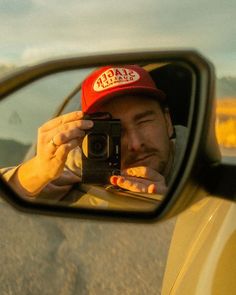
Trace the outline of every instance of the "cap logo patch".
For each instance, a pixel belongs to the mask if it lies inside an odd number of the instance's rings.
[[[110,88],[111,88],[123,85],[133,83],[139,80],[140,79],[140,75],[135,71],[127,68],[117,67],[112,67],[103,72],[96,80],[94,83],[93,87],[94,91],[98,92],[106,90]]]

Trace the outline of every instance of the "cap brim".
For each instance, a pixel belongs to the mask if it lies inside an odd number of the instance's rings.
[[[124,88],[117,89],[117,88],[113,91],[111,92],[100,96],[98,101],[89,107],[86,112],[90,113],[92,112],[96,112],[98,108],[99,107],[109,100],[113,98],[118,97],[122,95],[133,94],[139,94],[146,95],[149,97],[156,97],[158,100],[163,101],[165,100],[166,96],[164,92],[159,89],[148,87],[139,87],[132,86]]]

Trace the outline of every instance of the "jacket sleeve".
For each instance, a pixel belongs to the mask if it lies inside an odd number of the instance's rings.
[[[63,172],[60,177],[53,181],[49,183],[42,189],[40,193],[34,196],[36,198],[44,199],[59,200],[65,197],[71,189],[74,183],[80,182],[81,178],[81,154],[79,148],[75,148],[75,149],[71,151],[68,155],[65,167]],[[3,177],[14,190],[24,198],[27,197],[33,197],[22,194],[22,192],[14,183],[13,179],[16,172],[20,165],[16,167],[9,167],[0,169],[0,173],[1,173]]]

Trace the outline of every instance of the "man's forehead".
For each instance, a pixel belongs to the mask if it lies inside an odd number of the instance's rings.
[[[114,118],[118,118],[120,119],[125,118],[128,120],[137,120],[145,116],[151,115],[156,113],[160,111],[161,109],[159,103],[155,98],[151,98],[144,95],[143,96],[125,95],[126,96],[115,97],[111,99],[105,103],[100,107],[99,111],[104,112],[109,112]]]
[[[131,106],[133,107],[138,106],[136,107],[140,106],[145,107],[143,106],[156,105],[157,107],[161,107],[160,106],[158,99],[156,97],[145,94],[125,94],[127,95],[123,95],[111,97],[106,101],[104,103],[101,107],[101,109],[109,109],[107,108],[115,109],[122,106],[124,107],[127,106]]]

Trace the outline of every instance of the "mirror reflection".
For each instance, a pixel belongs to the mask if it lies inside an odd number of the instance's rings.
[[[163,199],[174,176],[177,171],[186,147],[188,123],[191,117],[190,111],[191,99],[194,89],[194,74],[184,63],[155,63],[143,65],[109,65],[94,69],[86,69],[52,75],[30,84],[5,99],[1,103],[1,126],[0,134],[2,150],[0,162],[3,177],[21,197],[36,202],[56,203],[60,205],[142,211],[155,209]]]

